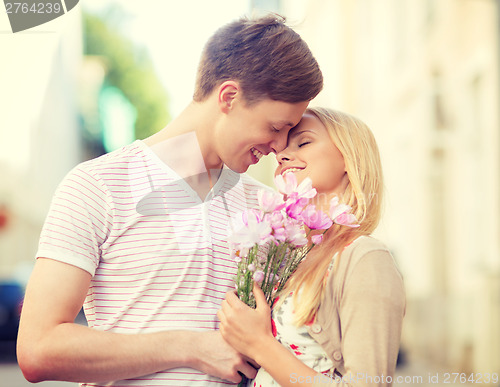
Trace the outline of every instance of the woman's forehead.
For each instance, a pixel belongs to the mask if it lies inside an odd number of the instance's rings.
[[[298,124],[289,131],[288,138],[291,139],[300,135],[301,134],[306,132],[311,133],[316,133],[320,130],[324,129],[323,125],[319,119],[313,115],[306,113]]]

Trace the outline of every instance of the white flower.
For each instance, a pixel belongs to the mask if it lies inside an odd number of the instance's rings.
[[[230,237],[230,243],[241,248],[251,249],[256,244],[262,245],[272,239],[271,233],[272,229],[268,222],[262,222],[254,212],[250,211],[246,215],[247,225],[240,226],[243,222],[239,223],[239,227],[234,231]]]

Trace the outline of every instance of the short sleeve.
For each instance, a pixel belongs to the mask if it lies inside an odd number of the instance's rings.
[[[101,251],[101,246],[108,237],[111,226],[111,209],[109,195],[103,183],[84,163],[74,168],[59,185],[54,196],[42,230],[37,253],[37,258],[41,257],[48,258],[76,266],[94,275],[100,259]]]

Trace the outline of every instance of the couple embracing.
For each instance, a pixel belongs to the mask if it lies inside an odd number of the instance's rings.
[[[321,374],[336,385],[385,385],[395,369],[405,305],[403,281],[386,246],[371,236],[380,219],[383,185],[380,158],[373,134],[363,122],[351,115],[326,108],[308,108],[309,102],[322,90],[323,80],[319,66],[305,42],[277,16],[254,19],[241,19],[220,28],[207,42],[200,61],[193,99],[181,114],[155,135],[75,167],[57,188],[41,235],[35,266],[26,291],[18,340],[18,362],[28,381],[61,380],[78,382],[85,386],[219,386],[240,382],[243,374],[252,386],[314,385]],[[334,227],[327,232],[321,245],[310,252],[287,283],[276,306],[271,311],[258,286],[253,287],[258,307],[250,309],[232,293],[236,268],[229,257],[227,227],[232,214],[258,205],[256,192],[264,186],[245,174],[248,167],[273,152],[279,162],[275,174],[293,173],[299,183],[308,177],[319,194],[315,205],[321,210],[334,195],[351,207],[360,227]],[[73,323],[83,305],[89,327]]]

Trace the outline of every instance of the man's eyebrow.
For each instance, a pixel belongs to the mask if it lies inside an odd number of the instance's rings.
[[[292,130],[289,134],[289,136],[290,138],[298,136],[303,133],[307,132],[311,133],[315,133],[312,130],[308,129],[297,130],[299,131]]]
[[[279,126],[283,126],[282,127],[288,126],[293,127],[297,125],[290,122],[284,121],[280,121],[276,124]]]

